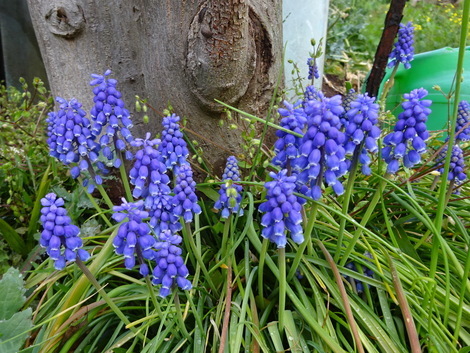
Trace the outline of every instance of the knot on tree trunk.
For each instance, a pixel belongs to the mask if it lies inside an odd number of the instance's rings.
[[[191,24],[188,36],[187,69],[190,80],[191,89],[203,109],[214,112],[223,110],[220,106],[214,102],[215,98],[232,105],[236,104],[246,92],[255,71],[257,57],[255,40],[250,29],[250,9],[244,0],[211,0],[202,4]]]
[[[49,9],[46,14],[45,17],[50,32],[58,36],[68,39],[73,39],[81,33],[85,26],[86,21],[84,15],[82,8],[80,6],[69,1],[55,1],[48,4]]]

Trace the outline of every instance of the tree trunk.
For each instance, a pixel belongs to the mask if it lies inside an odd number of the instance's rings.
[[[177,115],[187,118],[187,127],[207,139],[199,140],[204,149],[204,156],[215,171],[219,171],[229,153],[238,153],[241,140],[237,132],[226,127],[219,127],[218,120],[226,117],[223,109],[214,102],[215,98],[259,116],[264,116],[281,68],[282,38],[281,0],[178,0],[156,1],[134,0],[125,1],[111,0],[101,2],[90,0],[28,0],[32,19],[38,39],[53,94],[68,99],[77,98],[89,112],[92,102],[92,92],[88,84],[91,72],[101,74],[109,68],[113,71],[112,77],[117,79],[128,108],[132,113],[136,95],[145,98],[159,112],[171,105]],[[134,136],[144,137],[146,131],[157,132],[160,128],[161,114],[151,120],[149,125],[144,125],[139,116],[134,116]],[[225,150],[215,146],[223,146]]]

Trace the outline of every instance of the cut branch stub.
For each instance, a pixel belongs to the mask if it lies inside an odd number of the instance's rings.
[[[58,2],[52,2],[47,6],[50,7],[45,16],[46,21],[50,32],[58,36],[68,39],[72,39],[81,33],[85,26],[86,22],[82,8],[77,4],[72,3],[69,1],[60,1]]]
[[[191,90],[197,98],[202,108],[209,111],[220,111],[224,109],[214,102],[215,98],[232,105],[236,104],[246,92],[255,71],[256,61],[256,49],[255,42],[250,33],[250,24],[249,7],[244,0],[216,0],[203,3],[191,24],[188,36],[188,48],[186,68],[190,79]]]

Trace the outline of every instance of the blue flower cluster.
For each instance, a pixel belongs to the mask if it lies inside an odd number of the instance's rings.
[[[306,102],[310,100],[318,100],[320,99],[318,95],[319,92],[321,92],[312,85],[308,85],[304,93],[304,102]]]
[[[175,188],[173,189],[174,195],[172,202],[172,209],[173,213],[177,218],[182,217],[186,223],[193,221],[193,214],[200,214],[202,211],[198,203],[197,197],[195,193],[196,184],[193,178],[193,173],[190,164],[182,164],[176,176]]]
[[[175,232],[179,231],[181,228],[178,217],[174,215],[172,202],[171,189],[169,185],[170,180],[167,174],[167,169],[165,165],[162,161],[161,155],[157,148],[160,142],[160,139],[150,139],[150,133],[147,133],[146,138],[142,139],[136,138],[130,145],[140,148],[135,154],[135,161],[130,173],[130,183],[135,186],[133,192],[133,196],[137,198],[144,197],[145,210],[149,211],[150,220],[149,222],[153,230],[158,233],[163,230],[170,229]]]
[[[149,217],[149,213],[143,210],[144,201],[140,200],[136,202],[128,202],[122,197],[122,205],[113,207],[114,214],[111,217],[118,222],[126,221],[120,225],[116,236],[113,241],[116,253],[120,255],[124,255],[124,264],[127,269],[132,269],[136,264],[136,255],[139,259],[140,265],[140,273],[144,276],[149,275],[149,270],[148,266],[143,259],[152,260],[154,256],[153,248],[155,244],[155,239],[150,233],[150,228],[144,220]]]
[[[164,117],[162,122],[163,128],[161,139],[162,140],[158,150],[161,154],[163,163],[166,165],[167,169],[177,173],[177,169],[182,165],[188,163],[187,158],[189,154],[185,140],[179,126],[180,117],[174,114],[170,116]]]
[[[162,176],[166,169],[165,165],[160,160],[160,154],[156,148],[161,141],[158,139],[150,139],[151,134],[147,133],[145,139],[137,138],[130,143],[133,147],[139,148],[135,155],[135,161],[129,173],[130,179],[130,183],[135,186],[133,193],[134,198],[147,197],[150,193],[154,194],[159,192],[159,188],[162,183],[165,185],[169,183],[169,179],[166,175]]]
[[[452,149],[451,161],[450,164],[448,178],[446,178],[450,181],[455,181],[458,183],[466,179],[465,168],[465,163],[463,151],[458,145],[454,145]],[[442,174],[444,170],[443,164],[445,160],[447,154],[448,148],[446,147],[441,150],[435,164],[439,165],[442,164],[442,166],[437,171]]]
[[[389,57],[390,61],[387,66],[391,68],[398,65],[403,62],[405,69],[412,68],[410,63],[414,57],[414,27],[411,21],[405,25],[400,23],[400,27],[398,31],[397,41],[394,45]]]
[[[309,69],[308,78],[310,80],[314,79],[312,78],[319,79],[320,75],[319,74],[319,70],[316,61],[316,59],[312,58],[308,58],[307,63]]]
[[[117,168],[121,165],[122,161],[115,156],[116,151],[126,152],[126,159],[132,159],[132,154],[126,150],[126,145],[125,141],[130,142],[134,139],[129,129],[133,126],[129,112],[125,107],[123,100],[121,99],[122,95],[116,88],[117,80],[106,78],[111,74],[111,70],[107,70],[103,75],[91,74],[93,80],[89,83],[93,87],[94,99],[93,97],[94,105],[90,113],[93,123],[94,121],[92,130],[95,135],[99,137],[104,127],[106,130],[100,139],[100,144],[102,148],[102,153],[109,161],[113,161],[113,166]]]
[[[465,142],[470,140],[470,122],[469,118],[470,114],[470,104],[464,100],[459,103],[458,108],[457,120],[456,129],[456,134],[455,139]]]
[[[286,233],[289,231],[294,242],[299,244],[304,241],[303,230],[301,224],[302,220],[301,211],[301,206],[296,197],[293,193],[296,187],[295,183],[296,177],[287,175],[287,170],[283,169],[278,173],[271,172],[269,175],[274,179],[265,183],[266,193],[266,201],[259,205],[259,210],[264,213],[261,222],[263,226],[261,235],[265,238],[276,244],[278,248],[284,248],[287,243]]]
[[[215,202],[214,209],[221,210],[221,218],[228,218],[231,213],[241,216],[243,215],[243,210],[240,206],[241,200],[242,186],[234,183],[240,181],[240,173],[236,157],[231,156],[228,157],[222,178],[223,182],[219,191],[219,199]]]
[[[339,116],[343,113],[344,109],[341,104],[341,96],[335,96],[327,99],[320,91],[318,94],[319,100],[311,100],[304,103],[304,113],[307,120],[307,129],[301,141],[299,148],[299,157],[293,160],[291,164],[293,169],[297,174],[297,183],[309,186],[306,195],[316,200],[321,197],[322,191],[321,187],[324,180],[328,186],[331,186],[337,195],[343,194],[344,190],[343,186],[338,179],[348,171],[348,165],[345,159],[345,150],[343,146],[346,139],[345,135],[341,130],[341,125]]]
[[[432,100],[422,100],[429,93],[423,88],[412,90],[409,94],[404,94],[405,102],[402,103],[403,112],[399,114],[398,119],[393,131],[385,137],[383,141],[385,146],[382,151],[382,156],[388,165],[387,172],[392,174],[397,172],[399,168],[399,161],[403,160],[405,167],[410,168],[421,161],[420,155],[426,152],[426,141],[429,136],[426,125],[427,118],[431,112],[431,108]]]
[[[70,171],[73,178],[84,175],[83,185],[88,187],[87,192],[92,193],[96,185],[102,184],[102,175],[109,173],[106,165],[99,158],[100,154],[111,164],[115,167],[119,167],[123,163],[119,157],[121,151],[125,151],[126,159],[132,159],[132,153],[126,149],[126,142],[134,140],[129,130],[132,126],[129,113],[125,108],[120,93],[116,88],[117,80],[106,78],[112,73],[109,69],[104,75],[92,75],[93,79],[90,84],[94,86],[94,105],[91,111],[91,122],[86,116],[81,103],[74,99],[69,102],[62,98],[58,97],[59,108],[58,112],[49,113],[48,121],[48,141],[51,156],[56,158],[66,165],[75,164]],[[89,173],[91,180],[86,177]],[[99,142],[95,142],[100,135]]]
[[[162,297],[166,297],[171,293],[171,289],[177,284],[182,290],[189,290],[193,287],[191,283],[187,278],[189,272],[181,255],[182,251],[179,245],[182,241],[182,239],[179,235],[172,233],[169,229],[159,234],[159,238],[155,245],[156,250],[155,255],[156,266],[153,271],[153,278],[152,283],[156,285],[161,284],[162,286],[158,294]]]
[[[274,150],[276,154],[272,161],[273,164],[281,167],[282,168],[286,168],[289,161],[299,157],[298,149],[302,138],[294,135],[282,130],[277,130],[275,134],[278,138],[274,145]],[[302,134],[307,121],[303,108],[299,107],[300,101],[295,106],[285,101],[284,104],[286,108],[281,108],[277,110],[282,118],[280,122],[280,126],[291,131]]]
[[[90,256],[88,252],[82,248],[83,245],[82,240],[79,236],[80,230],[77,226],[71,224],[71,220],[64,207],[64,200],[53,193],[50,193],[40,200],[42,206],[40,220],[43,227],[39,242],[42,247],[46,248],[46,252],[54,261],[54,265],[57,270],[61,270],[65,267],[66,261],[75,261],[77,257],[85,262]]]
[[[345,131],[346,137],[345,150],[347,155],[358,154],[359,161],[362,166],[362,173],[368,176],[371,172],[369,166],[371,160],[367,152],[374,153],[378,151],[377,140],[381,134],[381,130],[378,126],[378,119],[379,105],[375,103],[375,97],[370,97],[366,94],[358,94],[355,99],[349,103],[349,108],[346,113]]]
[[[93,192],[95,184],[102,184],[102,179],[100,175],[95,172],[92,166],[94,164],[103,171],[105,171],[104,164],[98,161],[98,157],[100,149],[99,143],[95,142],[96,136],[92,133],[90,120],[86,117],[86,112],[81,108],[82,104],[75,99],[73,99],[69,102],[62,98],[58,97],[56,99],[59,104],[59,109],[57,113],[53,112],[49,113],[47,121],[48,123],[48,143],[51,156],[56,158],[65,165],[74,165],[71,170],[72,177],[76,178],[82,174],[89,172],[94,180],[89,183],[87,178],[83,179],[84,186],[88,186],[88,192]]]

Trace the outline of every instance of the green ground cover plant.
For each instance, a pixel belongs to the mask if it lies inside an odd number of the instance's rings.
[[[58,109],[48,112],[47,144],[51,158],[66,167],[78,187],[58,181],[51,167],[44,171],[40,184],[48,188],[35,196],[40,227],[25,278],[26,301],[14,310],[27,315],[32,307],[32,326],[0,340],[0,346],[24,341],[22,352],[123,352],[465,352],[470,343],[470,323],[469,186],[465,168],[470,136],[469,103],[459,99],[470,8],[470,0],[464,1],[455,89],[450,96],[452,109],[445,142],[425,127],[433,105],[422,87],[405,93],[395,124],[383,124],[391,118],[376,98],[350,90],[346,96],[328,97],[310,84],[296,101],[283,101],[282,94],[277,92],[265,117],[257,117],[220,102],[229,111],[247,120],[244,156],[229,156],[223,175],[195,183],[192,168],[195,162],[203,163],[204,152],[185,138],[185,124],[171,108],[162,118],[162,135],[133,136],[131,117],[111,71],[92,75],[90,97],[95,105],[86,113],[79,102],[57,97]],[[413,65],[413,35],[418,29],[410,23],[402,23],[389,66]],[[114,183],[122,183],[123,197],[117,201],[108,194]],[[277,139],[272,149],[266,146],[266,135],[273,130]],[[261,126],[262,136],[253,135],[254,125]],[[312,80],[316,79],[312,65]]]

